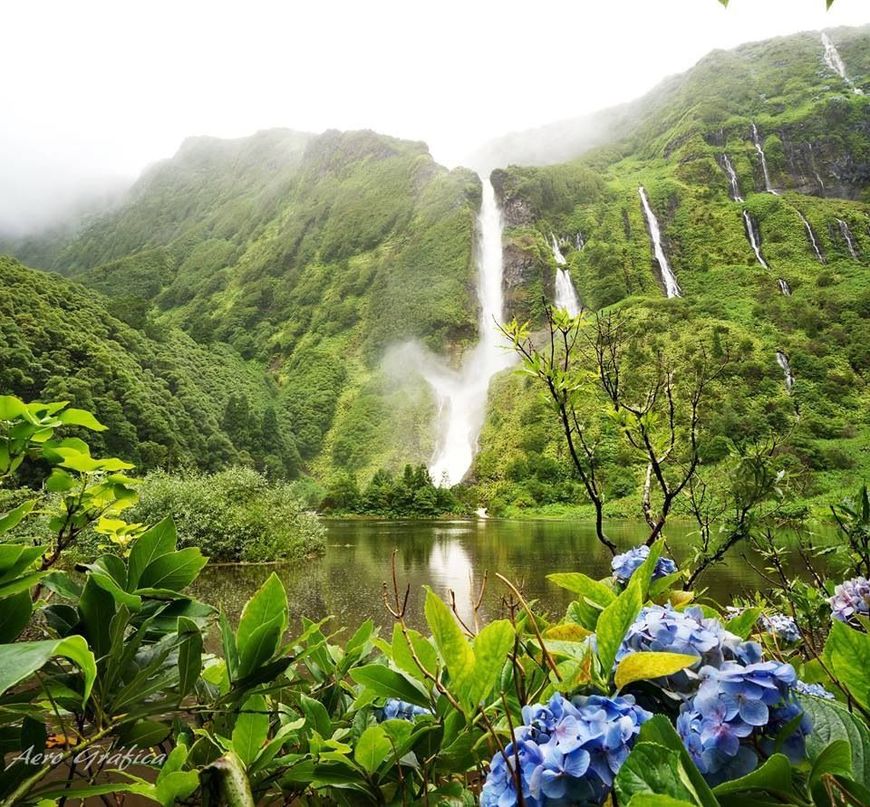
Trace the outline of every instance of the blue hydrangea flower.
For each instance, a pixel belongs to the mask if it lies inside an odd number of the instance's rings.
[[[558,803],[581,804],[601,804],[612,786],[614,777],[627,757],[643,722],[653,715],[637,706],[631,696],[605,697],[601,696],[577,697],[570,701],[557,693],[547,704],[537,704],[523,708],[524,725],[515,730],[515,740],[493,757],[480,802],[487,807],[509,807],[517,802],[517,777],[525,803],[533,807]]]
[[[379,720],[398,719],[413,721],[416,716],[432,714],[430,710],[395,698],[390,698],[378,712]]]
[[[848,622],[856,616],[870,616],[870,581],[863,577],[856,577],[836,586],[834,595],[829,600],[833,617],[843,622]]]
[[[642,545],[633,548],[622,554],[616,555],[612,560],[611,565],[613,576],[620,583],[627,583],[633,574],[649,556],[650,546]],[[669,575],[677,571],[677,566],[672,559],[660,556],[656,563],[652,576],[653,580]]]
[[[797,625],[792,617],[779,613],[768,615],[762,614],[759,621],[763,629],[769,633],[773,634],[778,640],[788,643],[794,643],[799,641],[801,637]]]
[[[835,696],[821,685],[819,684],[809,684],[799,680],[795,684],[794,690],[799,694],[808,695],[829,700],[834,700]]]

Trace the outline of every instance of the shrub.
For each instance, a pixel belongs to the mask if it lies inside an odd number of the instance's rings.
[[[233,467],[215,474],[185,473],[180,476],[158,471],[146,477],[141,488],[140,502],[131,513],[131,520],[152,523],[169,514],[176,522],[181,546],[198,546],[214,560],[256,562],[297,559],[324,549],[324,529],[314,514],[306,511],[304,502],[290,483],[270,483],[261,473],[249,468]]]

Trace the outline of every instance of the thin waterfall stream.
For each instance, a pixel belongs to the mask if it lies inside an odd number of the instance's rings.
[[[555,235],[551,233],[551,244],[553,256],[557,264],[555,283],[555,307],[566,310],[573,317],[580,313],[581,307],[577,293],[569,274],[565,267],[567,263]]]
[[[809,222],[803,214],[799,211],[797,211],[800,218],[803,223],[808,236],[809,241],[819,262],[824,264],[825,261],[822,255],[814,232]]]
[[[662,245],[661,235],[658,221],[650,206],[644,187],[639,185],[638,191],[641,201],[649,233],[652,240],[654,255],[659,266],[667,298],[682,296],[682,291],[670,266]]]
[[[769,174],[766,158],[763,147],[756,124],[752,121],[751,128],[753,142],[756,150],[760,157],[766,191],[774,195],[778,195],[778,192],[772,186]]]
[[[824,54],[823,59],[826,65],[842,79],[850,88],[856,94],[863,94],[862,90],[854,86],[854,82],[847,75],[845,64],[839,52],[827,33],[821,32],[821,39],[824,49]]]

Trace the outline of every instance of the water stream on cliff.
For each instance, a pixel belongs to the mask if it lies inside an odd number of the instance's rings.
[[[772,187],[770,179],[765,155],[756,125],[753,121],[751,126],[753,142],[757,152],[760,156],[765,185],[765,191],[778,196],[778,192]]]
[[[789,285],[786,280],[782,278],[778,278],[778,283],[781,293],[785,296],[791,296],[791,290]]]
[[[482,180],[482,200],[478,218],[478,297],[480,306],[478,343],[464,358],[459,370],[448,368],[441,361],[425,362],[418,368],[435,392],[439,407],[439,435],[436,450],[429,467],[431,477],[436,485],[454,485],[461,481],[470,467],[477,449],[477,440],[484,421],[488,389],[493,376],[513,363],[514,358],[498,328],[503,316],[503,298],[502,217],[491,181],[487,178]]]
[[[760,236],[755,223],[748,211],[744,210],[743,217],[746,234],[758,262],[764,268],[769,269],[769,266],[763,257],[760,248]]]
[[[557,264],[555,283],[555,307],[567,310],[571,316],[575,316],[579,313],[581,308],[576,291],[570,276],[565,268],[566,261],[555,235],[551,233],[551,246],[554,259]]]
[[[813,250],[817,258],[820,263],[825,263],[824,259],[822,255],[814,232],[809,222],[803,214],[799,211],[797,211],[800,218],[803,223]]]
[[[732,200],[736,202],[744,202],[743,198],[740,194],[739,189],[738,178],[731,162],[727,154],[723,153],[723,163],[730,182]]]
[[[782,351],[776,351],[776,358],[777,362],[782,369],[784,374],[787,390],[791,393],[794,383],[794,377],[790,365],[788,357]]]
[[[641,185],[638,189],[649,233],[653,243],[654,255],[659,265],[666,293],[667,298],[682,296],[682,291],[671,269],[662,245],[660,229],[656,217],[651,208],[644,188]]]
[[[856,245],[850,229],[847,223],[843,220],[837,219],[838,226],[841,234],[846,242],[849,253],[852,258],[856,258],[858,257]]]
[[[844,62],[834,44],[825,32],[821,32],[821,40],[824,47],[824,62],[833,72],[837,73],[840,77],[852,90],[856,94],[864,94],[860,88],[855,87],[853,82],[847,75]]]

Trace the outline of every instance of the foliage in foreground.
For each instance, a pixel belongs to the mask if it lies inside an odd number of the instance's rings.
[[[145,477],[139,491],[139,500],[129,517],[142,523],[154,523],[170,515],[176,524],[182,546],[196,546],[214,560],[255,562],[299,559],[324,550],[324,530],[314,515],[306,510],[293,484],[271,482],[253,469],[235,467],[213,474],[187,473],[181,476],[157,471]]]
[[[596,581],[578,571],[551,575],[552,581],[577,595],[562,619],[547,619],[505,578],[505,616],[480,626],[479,602],[466,620],[429,590],[425,599],[426,637],[405,620],[407,597],[393,568],[393,596],[385,589],[385,605],[395,618],[392,633],[383,637],[369,619],[340,645],[326,624],[302,618],[291,639],[286,591],[273,573],[247,603],[238,624],[184,593],[207,562],[197,547],[180,548],[171,518],[140,532],[117,517],[136,496],[124,462],[92,458],[84,441],[57,436],[62,427],[103,428],[90,414],[58,404],[28,404],[0,396],[0,475],[12,479],[26,460],[50,465],[47,484],[63,496],[50,522],[57,535],[45,545],[29,541],[0,543],[0,739],[8,764],[0,779],[0,805],[61,803],[68,798],[132,794],[161,805],[184,803],[243,805],[273,801],[304,804],[463,804],[479,799],[486,805],[602,804],[614,794],[619,804],[711,807],[757,803],[836,805],[867,803],[870,793],[870,700],[865,669],[870,647],[870,591],[866,579],[869,500],[838,509],[844,540],[839,560],[859,577],[833,591],[822,625],[810,622],[821,613],[791,599],[792,617],[771,613],[765,604],[720,610],[697,592],[678,590],[686,573],[663,555],[663,539],[613,558],[613,576]],[[81,568],[81,577],[54,565],[88,525],[97,525],[119,549]],[[27,523],[35,504],[28,500],[0,518],[0,534]],[[210,626],[218,628],[220,652],[210,652],[205,640]]]

